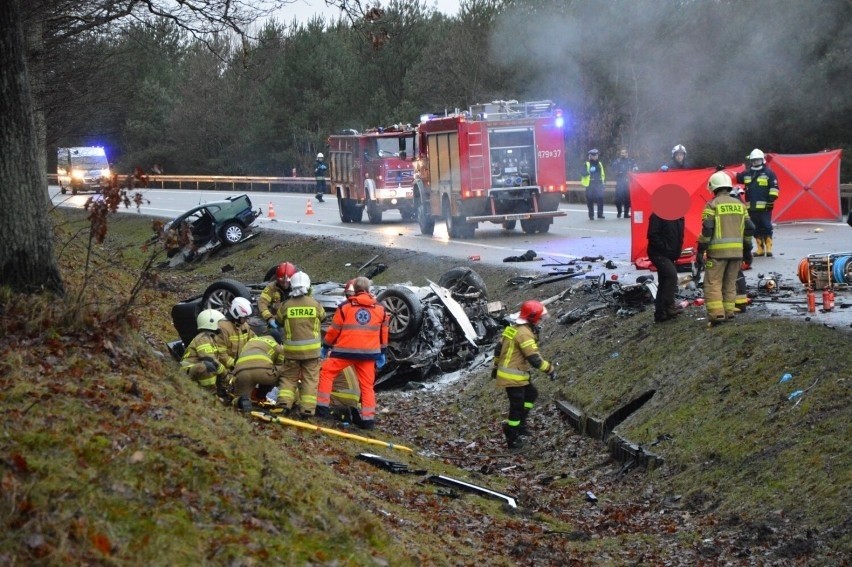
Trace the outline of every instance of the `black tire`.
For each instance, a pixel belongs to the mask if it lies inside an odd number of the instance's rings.
[[[487,287],[484,281],[480,275],[472,269],[465,267],[456,267],[443,274],[437,283],[442,287],[446,288],[452,292],[464,295],[478,292],[487,297]]]
[[[433,236],[435,221],[431,214],[431,211],[427,203],[419,200],[417,202],[417,219],[421,234],[428,236]]]
[[[224,224],[220,231],[220,239],[225,246],[230,246],[238,243],[244,238],[244,229],[238,222],[229,222]]]
[[[373,200],[369,200],[367,204],[367,213],[370,224],[381,224],[382,222],[383,212]]]
[[[417,209],[400,209],[400,214],[402,218],[403,222],[413,222],[418,220]]]
[[[338,195],[337,200],[340,218],[341,222],[346,223],[351,223],[352,221],[349,211],[350,208],[348,204],[346,199]]]
[[[77,195],[78,193],[78,189],[76,187],[72,187],[72,195]]]
[[[423,321],[423,307],[417,295],[407,287],[401,286],[391,286],[377,295],[377,300],[384,304],[389,316],[389,338],[393,340],[404,340],[416,336],[420,331]]]
[[[542,234],[548,233],[550,229],[552,223],[548,222],[547,219],[540,219],[539,222],[539,232]]]
[[[349,213],[350,218],[352,223],[361,223],[363,219],[364,206],[356,205],[354,200],[350,200]]]
[[[207,287],[202,297],[201,309],[215,309],[225,314],[233,299],[237,297],[242,297],[251,300],[251,292],[247,286],[235,280],[223,279],[215,282]]]
[[[522,229],[525,234],[534,234],[541,230],[541,224],[539,219],[529,219],[527,220],[521,220],[521,225]]]
[[[516,228],[517,222],[516,220],[511,220],[502,223],[502,226],[504,230],[513,230]]]
[[[67,188],[63,187],[61,187],[61,194],[63,194],[63,195],[67,193]]]

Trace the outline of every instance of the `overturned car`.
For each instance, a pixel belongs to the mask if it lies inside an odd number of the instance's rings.
[[[371,290],[386,308],[389,316],[389,339],[387,364],[377,371],[376,384],[421,380],[433,374],[456,370],[473,359],[482,347],[490,346],[494,338],[503,328],[502,318],[507,314],[501,302],[488,302],[486,285],[480,276],[470,268],[458,267],[443,274],[437,283],[427,280],[426,286],[415,286],[409,283],[375,287]],[[176,304],[172,309],[172,320],[181,340],[169,343],[169,350],[179,359],[185,347],[197,333],[196,316],[201,310],[210,308],[225,312],[235,296],[251,299],[255,315],[249,320],[256,332],[265,332],[265,323],[257,314],[256,300],[268,282],[247,285],[234,280],[224,279],[210,284],[202,294]],[[344,284],[332,282],[314,282],[311,295],[325,308],[326,316],[322,331],[326,331],[338,306],[345,300]],[[267,273],[267,280],[271,279],[274,268]]]

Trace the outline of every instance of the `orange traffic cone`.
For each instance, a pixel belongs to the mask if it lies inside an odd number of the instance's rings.
[[[267,216],[269,220],[276,220],[276,215],[273,204],[272,202],[269,202],[268,210],[268,214]]]
[[[305,214],[308,215],[314,215],[314,211],[310,199],[307,201],[307,205]]]

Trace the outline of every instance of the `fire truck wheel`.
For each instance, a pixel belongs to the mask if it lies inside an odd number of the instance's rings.
[[[475,230],[475,226],[468,223],[461,217],[451,216],[450,209],[449,199],[445,197],[442,202],[442,210],[446,225],[449,238],[454,239],[471,238]]]
[[[428,203],[423,203],[418,200],[417,205],[417,219],[420,229],[421,234],[428,236],[433,235],[435,221],[431,214]]]
[[[546,219],[531,219],[527,220],[521,220],[521,226],[525,234],[533,234],[537,232],[544,233],[549,232],[550,225]]]
[[[389,319],[389,338],[393,340],[403,340],[413,337],[419,332],[423,322],[423,307],[417,295],[410,289],[404,286],[396,285],[388,288],[378,294],[377,300],[385,305]]]
[[[354,202],[351,202],[349,209],[349,216],[352,223],[361,223],[363,219],[364,206],[357,206]]]
[[[503,223],[502,224],[503,229],[508,230],[514,230],[516,227],[517,221],[515,220],[510,220],[512,221],[507,221]]]
[[[340,219],[344,223],[351,223],[352,221],[349,212],[350,207],[347,200],[338,195],[337,199]]]
[[[367,213],[370,224],[381,224],[383,212],[379,206],[374,201],[370,200],[367,204]]]
[[[67,189],[65,187],[61,187],[61,194],[63,194],[63,195],[67,193]]]

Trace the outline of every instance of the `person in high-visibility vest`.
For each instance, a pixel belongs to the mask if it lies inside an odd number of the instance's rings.
[[[698,240],[698,261],[705,264],[704,292],[706,308],[711,324],[725,321],[734,317],[736,306],[736,284],[743,260],[750,263],[751,259],[751,236],[754,230],[754,226],[747,213],[745,205],[739,200],[729,195],[733,185],[730,175],[724,171],[718,171],[709,178],[708,189],[715,196],[706,206],[702,214],[702,231]]]
[[[252,393],[257,386],[264,386],[273,387],[279,384],[279,379],[285,359],[284,348],[270,335],[262,335],[253,338],[247,343],[241,352],[234,369],[236,397],[235,402],[240,411],[252,411],[251,397]]]
[[[314,415],[316,404],[321,358],[321,325],[326,313],[321,304],[309,295],[311,280],[307,274],[300,271],[293,275],[290,281],[290,296],[280,307],[276,318],[282,331],[282,343],[286,358],[281,376],[282,380],[276,404],[287,411],[293,408],[298,396],[298,402],[301,413],[306,416]]]
[[[580,181],[585,190],[586,199],[589,219],[594,220],[594,211],[596,205],[597,207],[597,219],[604,219],[603,209],[604,203],[604,183],[606,178],[604,168],[599,159],[599,150],[595,149],[591,149],[588,153],[588,159],[583,165],[583,173]]]
[[[371,280],[360,275],[353,282],[354,294],[341,304],[335,312],[332,323],[325,336],[321,354],[325,359],[321,367],[317,401],[316,416],[330,418],[331,389],[334,378],[347,366],[353,366],[357,374],[361,393],[361,428],[373,430],[376,410],[376,402],[374,389],[375,371],[386,363],[386,354],[389,337],[388,320],[384,306],[369,292]]]
[[[267,332],[272,336],[280,343],[282,339],[278,324],[276,317],[277,312],[281,304],[289,297],[290,279],[295,273],[299,271],[297,267],[289,262],[283,262],[277,266],[276,271],[272,279],[265,287],[258,298],[257,302],[259,314],[266,322],[268,327]]]
[[[225,317],[222,313],[214,309],[202,310],[197,317],[196,323],[198,332],[187,347],[181,361],[181,369],[201,386],[206,388],[213,389],[227,377],[227,369],[219,360],[219,353],[220,347],[217,336],[220,332],[219,324]]]
[[[538,396],[538,391],[531,382],[530,371],[532,366],[555,380],[555,369],[553,364],[543,359],[539,353],[537,341],[539,322],[549,314],[543,304],[534,300],[529,300],[522,303],[519,315],[515,322],[504,330],[499,344],[495,353],[492,377],[496,378],[498,387],[505,388],[509,402],[509,412],[507,421],[503,422],[502,429],[509,449],[516,449],[522,447],[524,443],[522,437],[529,435],[527,427],[527,418]]]

